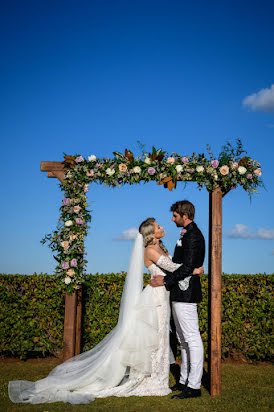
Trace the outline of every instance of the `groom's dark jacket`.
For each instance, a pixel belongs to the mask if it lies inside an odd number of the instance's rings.
[[[202,300],[200,277],[197,275],[192,275],[188,289],[184,291],[180,289],[178,282],[184,279],[192,274],[194,269],[203,265],[205,254],[205,241],[201,232],[195,223],[193,221],[185,227],[186,231],[181,240],[181,242],[178,242],[175,248],[173,260],[174,263],[180,263],[184,264],[180,268],[173,272],[167,272],[164,281],[166,289],[170,291],[170,297],[171,301],[198,303]]]

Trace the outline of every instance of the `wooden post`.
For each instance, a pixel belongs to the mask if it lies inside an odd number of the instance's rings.
[[[75,349],[75,355],[76,355],[80,354],[81,350],[81,334],[82,314],[82,287],[80,287],[80,288],[77,292],[77,301],[76,306],[77,304],[76,311],[76,330]]]
[[[63,347],[63,361],[67,360],[75,355],[75,346],[76,324],[76,308],[77,294],[75,291],[72,295],[66,294],[65,297],[65,311],[64,324]]]
[[[209,208],[209,312],[209,365],[210,389],[210,395],[215,396],[221,394],[221,286],[222,264],[222,193],[219,187],[210,193]]]
[[[64,321],[63,344],[63,359],[64,361],[80,353],[81,337],[81,328],[82,306],[82,291],[81,289],[71,295],[67,294],[65,296],[65,314]],[[41,171],[46,171],[49,177],[54,178],[58,178],[64,185],[64,175],[65,171],[64,166],[62,162],[55,162],[41,161]]]

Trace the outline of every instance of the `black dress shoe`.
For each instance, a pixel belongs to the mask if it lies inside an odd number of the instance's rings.
[[[179,383],[181,382],[177,382],[172,388],[171,386],[171,390],[174,391],[183,391],[185,390],[187,386],[184,384]]]
[[[200,397],[201,395],[201,390],[199,389],[194,389],[189,387],[185,387],[187,388],[179,394],[174,395],[173,394],[172,399],[182,399],[191,398]]]

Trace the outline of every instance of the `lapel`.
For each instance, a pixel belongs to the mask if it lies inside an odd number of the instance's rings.
[[[175,248],[174,253],[173,261],[177,263],[183,263],[183,253],[184,245],[186,244],[188,237],[189,232],[191,232],[195,227],[196,229],[196,224],[193,222],[192,222],[185,228],[186,230],[186,232],[181,239],[178,240]]]

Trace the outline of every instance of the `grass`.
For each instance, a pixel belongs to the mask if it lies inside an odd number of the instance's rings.
[[[12,362],[0,362],[0,412],[10,412],[21,411],[29,412],[33,411],[38,412],[73,411],[130,412],[165,412],[169,411],[196,412],[233,412],[274,411],[273,389],[272,385],[274,376],[274,367],[270,364],[251,365],[249,364],[230,364],[226,363],[222,365],[222,395],[217,397],[211,397],[205,387],[202,387],[202,397],[200,398],[185,400],[172,400],[170,395],[166,397],[144,397],[116,398],[114,397],[102,399],[97,399],[88,405],[73,405],[60,403],[36,405],[24,404],[14,404],[9,400],[7,390],[8,381],[17,379],[36,380],[45,377],[56,364],[54,360],[37,360],[34,362],[29,361],[27,362],[18,361]],[[174,379],[171,375],[170,384],[174,384]]]

